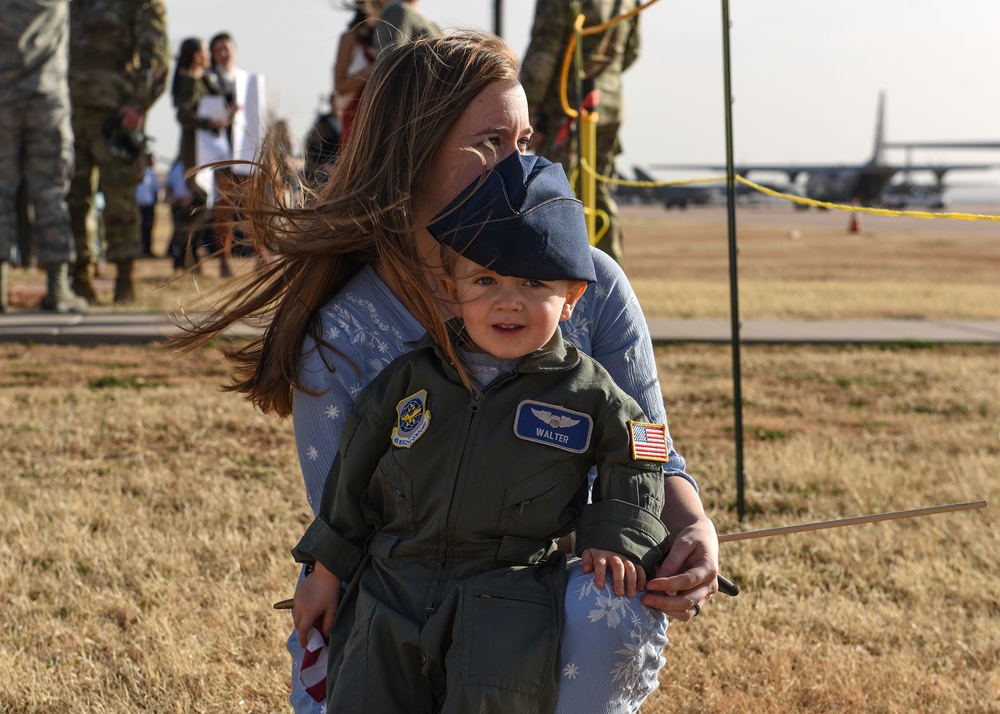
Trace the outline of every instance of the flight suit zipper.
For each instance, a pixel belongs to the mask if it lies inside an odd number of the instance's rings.
[[[446,518],[446,536],[443,566],[449,565],[452,547],[454,542],[456,525],[453,521],[453,513],[458,487],[465,474],[468,449],[476,419],[479,411],[482,394],[478,391],[474,391],[467,407],[467,417],[461,454],[459,458],[457,470],[452,480],[451,490]]]

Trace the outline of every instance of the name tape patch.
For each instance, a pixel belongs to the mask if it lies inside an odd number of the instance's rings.
[[[558,406],[529,400],[525,400],[518,405],[514,425],[514,433],[519,438],[576,453],[581,453],[588,450],[593,426],[592,418],[588,415]]]

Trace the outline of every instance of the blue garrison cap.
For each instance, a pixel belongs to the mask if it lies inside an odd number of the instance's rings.
[[[516,152],[497,164],[482,182],[479,178],[463,190],[432,222],[427,230],[441,243],[447,245],[468,259],[501,275],[540,280],[582,280],[595,283],[596,277],[582,202],[575,198],[562,166],[539,156],[523,155]]]

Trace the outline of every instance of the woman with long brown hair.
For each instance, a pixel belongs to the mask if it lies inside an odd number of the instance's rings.
[[[495,35],[460,33],[403,45],[379,57],[361,101],[352,136],[320,194],[300,208],[280,205],[285,192],[265,182],[281,180],[274,158],[265,156],[245,212],[250,237],[274,259],[233,284],[208,320],[189,327],[180,344],[188,349],[204,344],[240,321],[263,321],[262,337],[230,351],[234,380],[227,388],[240,392],[263,411],[291,417],[308,499],[314,514],[354,400],[371,379],[426,332],[446,348],[447,299],[437,293],[441,248],[425,228],[458,193],[508,154],[526,149],[531,131],[515,53]],[[671,534],[670,551],[642,599],[608,598],[573,560],[561,644],[559,712],[632,712],[656,686],[666,628],[664,614],[688,621],[716,591],[718,544],[713,525],[704,513],[695,485],[668,437],[663,519]],[[654,422],[666,422],[649,335],[635,296],[619,267],[606,255],[593,251],[598,280],[589,287],[569,322],[562,323],[565,337],[599,361]],[[294,633],[287,644],[293,659],[293,703],[298,711],[311,711],[308,686],[322,684],[314,677],[302,685],[298,668],[303,650]]]

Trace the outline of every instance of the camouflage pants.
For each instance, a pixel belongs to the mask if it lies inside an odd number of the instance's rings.
[[[141,156],[131,163],[124,163],[109,152],[107,141],[101,133],[101,125],[109,116],[108,109],[79,106],[73,110],[73,128],[76,138],[75,168],[68,198],[77,255],[80,260],[95,262],[98,252],[97,238],[87,219],[95,190],[100,190],[105,197],[104,222],[107,260],[117,262],[137,258],[140,253],[140,218],[135,199],[135,188],[142,176],[144,160]],[[92,179],[96,168],[98,176],[96,187]]]
[[[66,200],[73,163],[73,139],[68,98],[49,95],[0,104],[0,260],[10,260],[13,246],[17,243],[19,216],[17,194],[20,183],[24,181],[28,198],[34,207],[35,219],[33,229],[35,254],[40,265],[73,261],[74,249]]]
[[[607,213],[610,224],[597,246],[621,264],[624,258],[621,226],[617,204],[611,194],[611,186],[598,180],[596,184],[596,208]],[[616,177],[615,162],[617,156],[621,151],[618,136],[619,124],[598,125],[597,130],[596,162],[595,171],[600,176]],[[575,134],[570,134],[562,142],[556,143],[558,129],[553,126],[553,130],[544,137],[544,142],[538,153],[552,161],[561,163],[572,180],[577,167],[577,146]],[[573,183],[574,192],[580,196],[580,176]],[[598,218],[598,229],[602,221]]]

